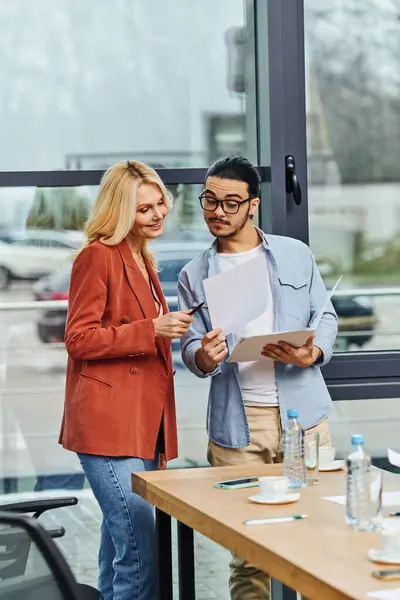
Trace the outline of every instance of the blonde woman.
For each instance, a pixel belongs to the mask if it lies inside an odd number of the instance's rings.
[[[152,258],[145,244],[161,235],[170,204],[170,197],[156,171],[134,160],[114,165],[104,175],[96,201],[86,227],[87,243],[75,259],[71,276],[65,343],[68,354],[65,403],[60,442],[66,449],[76,452],[103,513],[99,559],[99,588],[104,600],[155,600],[157,596],[154,511],[146,502],[131,492],[131,472],[165,468],[166,461],[177,457],[177,438],[170,342],[174,338],[179,338],[187,332],[192,320],[187,311],[169,313]]]

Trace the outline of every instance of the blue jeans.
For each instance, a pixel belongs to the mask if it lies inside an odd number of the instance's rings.
[[[154,510],[146,501],[131,491],[131,473],[158,469],[158,452],[153,460],[145,460],[138,458],[110,457],[78,453],[83,469],[102,511],[101,539],[99,557],[99,590],[105,600],[154,600],[158,597],[157,580],[157,555]]]

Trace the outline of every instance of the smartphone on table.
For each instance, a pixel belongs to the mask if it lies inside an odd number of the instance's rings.
[[[240,489],[250,487],[254,487],[258,486],[258,477],[250,477],[246,478],[236,479],[216,482],[213,487],[224,489]]]

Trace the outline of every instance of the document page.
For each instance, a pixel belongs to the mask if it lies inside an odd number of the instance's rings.
[[[209,312],[213,329],[221,328],[225,335],[244,329],[245,325],[262,314],[266,310],[268,287],[268,269],[265,255],[263,254],[238,266],[204,280],[203,284]],[[265,277],[260,277],[260,273],[266,273]]]

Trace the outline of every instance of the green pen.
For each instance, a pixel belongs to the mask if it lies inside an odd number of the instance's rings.
[[[391,515],[389,516],[396,517],[400,517],[400,512],[394,512],[389,514]]]
[[[263,524],[274,523],[280,523],[289,522],[297,520],[305,519],[309,515],[303,514],[299,515],[296,515],[284,517],[273,517],[269,518],[253,519],[244,521],[244,524],[249,525]]]

